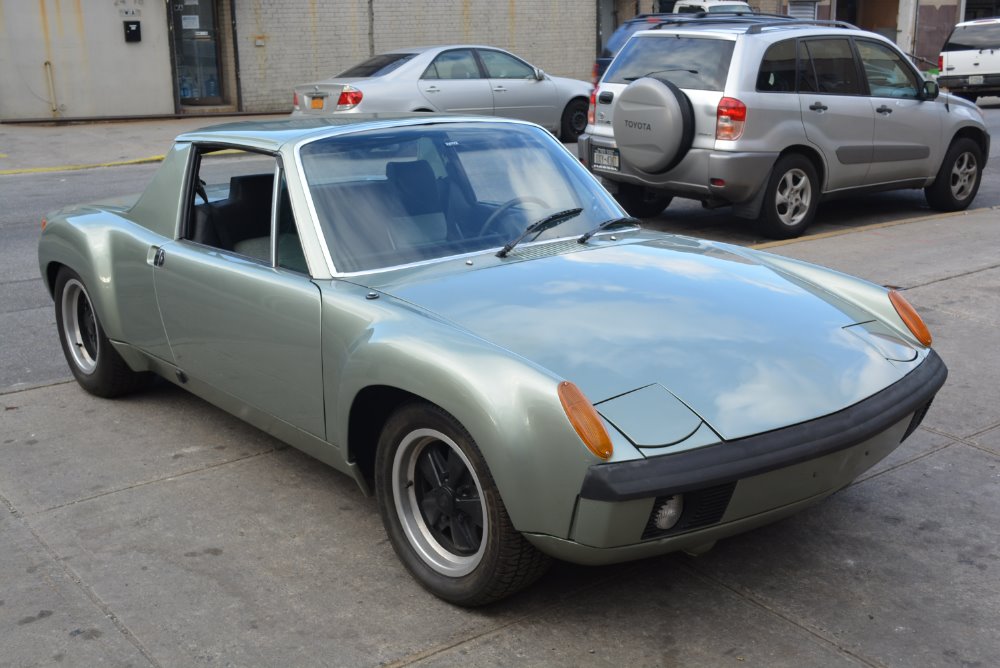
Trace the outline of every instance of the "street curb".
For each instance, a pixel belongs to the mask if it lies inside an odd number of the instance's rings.
[[[895,221],[891,221],[852,228],[827,232],[811,235],[805,235],[792,239],[781,240],[750,245],[749,247],[756,250],[762,250],[805,242],[826,239],[851,234],[932,220],[963,216],[987,212],[995,209],[997,207],[985,207],[977,209],[953,212],[932,214]]]
[[[148,157],[126,160],[101,163],[28,168],[4,170],[0,170],[0,175],[10,175],[82,170],[95,168],[123,166],[160,162],[164,160],[165,155],[157,155]]]

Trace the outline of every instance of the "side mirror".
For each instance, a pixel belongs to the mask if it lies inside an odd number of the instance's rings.
[[[921,99],[928,100],[934,100],[940,95],[940,89],[938,83],[935,81],[926,80],[923,82]]]
[[[534,76],[536,80],[541,81],[545,79],[545,74],[539,67],[534,67]]]

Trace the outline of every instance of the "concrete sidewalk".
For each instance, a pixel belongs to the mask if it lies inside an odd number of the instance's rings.
[[[1000,436],[1000,231],[995,210],[981,210],[775,245],[770,251],[818,262],[902,289],[926,319],[951,375],[920,429],[904,445],[857,482],[814,508],[782,522],[722,542],[701,558],[673,555],[601,569],[557,564],[541,582],[522,594],[481,611],[454,608],[425,593],[405,572],[387,543],[373,500],[363,497],[349,479],[170,385],[117,401],[97,400],[69,382],[0,394],[0,501],[7,510],[0,515],[0,665],[297,666],[453,665],[470,666],[990,666],[1000,657]]]
[[[0,175],[133,164],[160,160],[177,135],[199,128],[238,121],[286,119],[288,114],[275,115],[201,116],[170,119],[63,124],[0,124]]]

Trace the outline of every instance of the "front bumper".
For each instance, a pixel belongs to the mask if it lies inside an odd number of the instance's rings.
[[[918,426],[934,396],[946,380],[948,369],[933,350],[922,363],[900,381],[863,401],[832,415],[762,434],[689,451],[641,460],[591,466],[580,491],[570,540],[528,535],[529,539],[543,551],[569,561],[592,564],[611,563],[701,546],[786,516],[839,490],[893,451]],[[661,532],[650,525],[657,505],[676,494],[684,494],[684,511],[676,527]]]

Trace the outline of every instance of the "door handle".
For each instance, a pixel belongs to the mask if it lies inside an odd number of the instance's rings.
[[[810,105],[809,108],[811,110],[820,112],[825,111],[829,108],[820,102],[818,101]]]
[[[893,110],[889,107],[883,104],[883,105],[876,109],[876,112],[882,115],[886,115],[891,114]]]
[[[165,259],[165,251],[161,248],[157,248],[153,260],[153,266],[158,267],[163,266]]]
[[[426,88],[425,87],[425,92],[429,93],[433,93],[440,92],[440,89],[435,86],[430,86]]]
[[[495,92],[505,92],[507,89],[501,86],[498,86],[498,87],[491,89]]]

